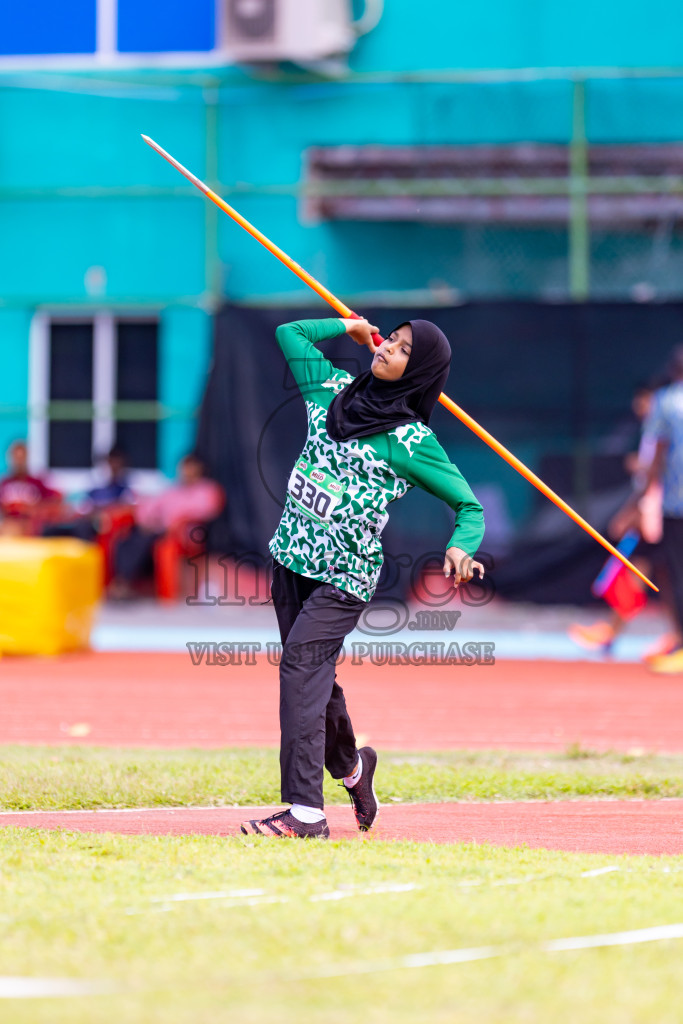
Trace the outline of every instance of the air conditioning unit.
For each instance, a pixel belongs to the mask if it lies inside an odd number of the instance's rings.
[[[356,36],[352,26],[351,0],[223,0],[223,48],[228,58],[235,63],[269,62],[282,60],[303,61],[321,60],[348,52],[353,46]]]

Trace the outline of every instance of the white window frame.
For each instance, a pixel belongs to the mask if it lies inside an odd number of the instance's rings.
[[[32,473],[46,475],[53,486],[65,494],[82,492],[92,486],[95,475],[95,458],[101,458],[115,442],[116,424],[113,413],[116,397],[116,327],[119,322],[129,321],[158,323],[158,317],[135,315],[116,315],[109,311],[100,311],[89,315],[81,313],[68,314],[62,312],[53,314],[41,311],[33,315],[29,337],[29,395],[28,426],[29,468]],[[92,467],[79,469],[50,468],[48,463],[49,443],[49,421],[47,410],[50,399],[50,331],[52,323],[84,323],[93,325],[93,403],[95,415],[92,421]],[[160,469],[130,470],[131,486],[137,494],[156,494],[167,484],[167,479]]]

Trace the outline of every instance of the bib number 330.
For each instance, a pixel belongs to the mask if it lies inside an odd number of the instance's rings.
[[[331,474],[311,466],[306,460],[300,459],[294,466],[288,482],[288,491],[295,504],[309,517],[320,522],[328,522],[343,496],[346,487],[337,482]]]

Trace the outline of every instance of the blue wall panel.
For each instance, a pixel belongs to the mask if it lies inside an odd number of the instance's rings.
[[[211,50],[215,44],[215,17],[214,0],[164,0],[163,5],[156,0],[118,0],[118,49],[122,52],[204,51]]]
[[[96,0],[4,0],[0,5],[0,55],[78,54],[94,52],[96,47]]]

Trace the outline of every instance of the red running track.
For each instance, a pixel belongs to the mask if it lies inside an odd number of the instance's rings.
[[[454,667],[435,665],[420,667],[341,664],[338,675],[359,737],[385,749],[507,748],[511,749],[560,750],[575,742],[594,749],[683,751],[683,676],[657,677],[640,665],[584,662],[502,661],[492,666]],[[192,666],[189,655],[174,653],[94,653],[54,658],[0,659],[0,743],[39,744],[69,743],[167,747],[278,746],[277,668],[260,655],[255,666]]]
[[[525,844],[530,847],[603,854],[643,854],[658,855],[683,853],[683,800],[615,801],[481,803],[460,803],[386,806],[382,808],[377,824],[370,833],[360,834],[355,827],[350,807],[327,807],[327,813],[333,839],[390,840],[398,839],[442,843],[471,842],[513,847]],[[151,834],[179,835],[198,834],[223,836],[238,835],[241,821],[270,814],[273,808],[175,808],[150,810],[0,813],[0,827],[27,827],[88,832],[114,832],[128,835]]]

